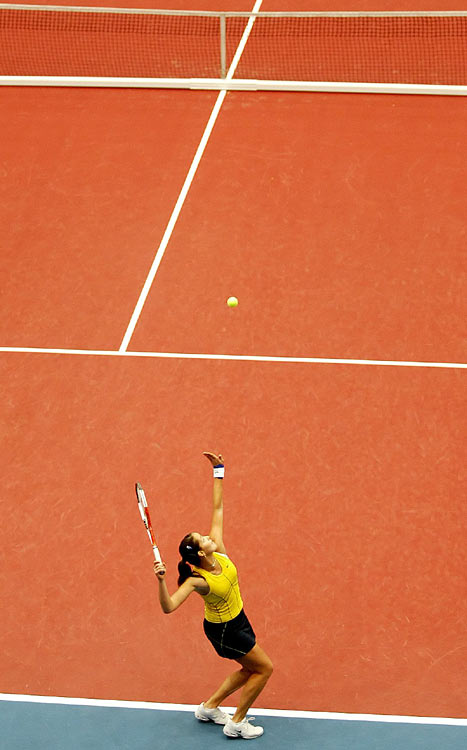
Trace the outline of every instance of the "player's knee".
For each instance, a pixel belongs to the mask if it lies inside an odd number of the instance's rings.
[[[273,672],[274,667],[270,659],[266,658],[264,661],[263,665],[261,670],[263,675],[269,679]]]

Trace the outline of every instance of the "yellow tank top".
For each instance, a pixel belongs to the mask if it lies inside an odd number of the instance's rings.
[[[213,623],[226,622],[237,616],[243,608],[243,604],[239,588],[237,570],[234,564],[227,556],[220,553],[213,553],[215,557],[221,565],[222,570],[222,574],[214,574],[209,572],[204,569],[193,566],[195,571],[206,580],[210,588],[209,594],[203,596],[205,603],[205,619]]]

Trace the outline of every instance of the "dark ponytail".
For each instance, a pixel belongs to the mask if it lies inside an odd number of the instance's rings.
[[[188,563],[182,560],[178,564],[178,569],[179,575],[177,583],[180,587],[184,582],[186,580],[192,575],[192,569]]]
[[[181,586],[185,580],[194,574],[190,565],[197,565],[199,562],[198,550],[199,552],[199,545],[197,541],[193,539],[191,532],[185,536],[179,546],[179,552],[182,559],[178,564],[178,570],[179,574],[178,581],[178,586]]]

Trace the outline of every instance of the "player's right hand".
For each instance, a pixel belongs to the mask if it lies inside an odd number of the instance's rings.
[[[154,571],[156,576],[159,580],[163,580],[164,577],[166,572],[166,568],[164,563],[160,563],[156,561],[154,563]]]

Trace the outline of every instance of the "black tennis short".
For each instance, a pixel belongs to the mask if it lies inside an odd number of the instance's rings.
[[[247,654],[256,645],[256,637],[252,627],[243,609],[238,616],[227,622],[215,623],[210,622],[205,619],[203,625],[205,634],[219,655],[224,658],[231,659],[237,659]]]

